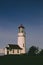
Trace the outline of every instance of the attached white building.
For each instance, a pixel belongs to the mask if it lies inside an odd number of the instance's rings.
[[[18,40],[17,45],[13,44],[8,44],[7,48],[6,46],[5,49],[5,55],[10,54],[25,54],[26,52],[26,35],[24,29],[25,29],[24,26],[20,25],[18,28]]]
[[[5,49],[5,55],[10,54],[20,54],[22,49],[23,48],[21,48],[17,45],[12,44],[8,44],[7,48],[6,46]]]

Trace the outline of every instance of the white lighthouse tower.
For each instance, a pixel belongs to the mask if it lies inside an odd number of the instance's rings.
[[[24,29],[25,29],[23,25],[21,24],[18,28],[18,44],[22,49],[20,53],[22,53],[22,54],[26,53],[26,38]]]

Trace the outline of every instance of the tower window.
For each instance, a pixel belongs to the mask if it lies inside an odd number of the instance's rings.
[[[24,43],[23,46],[24,48]]]

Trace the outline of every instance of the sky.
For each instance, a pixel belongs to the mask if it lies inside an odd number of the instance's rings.
[[[7,44],[12,43],[17,44],[18,30],[18,26],[21,24],[23,24],[24,28],[25,26],[26,38],[26,48],[28,51],[29,47],[31,47],[33,45],[39,47],[39,48],[43,48],[43,0],[0,0],[0,48],[4,48]]]

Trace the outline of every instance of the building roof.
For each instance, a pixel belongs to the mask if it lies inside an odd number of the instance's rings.
[[[23,49],[18,46],[20,45],[9,44],[8,45],[10,46],[5,48],[10,49]]]
[[[23,28],[25,27],[21,24],[18,28]]]

